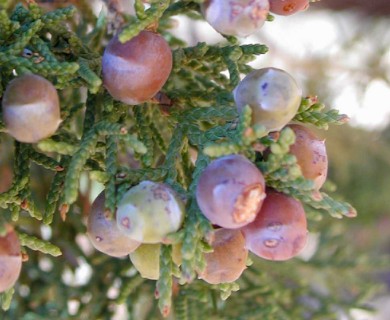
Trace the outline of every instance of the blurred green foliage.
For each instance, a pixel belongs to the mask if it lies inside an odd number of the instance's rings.
[[[342,128],[334,127],[323,135],[326,139],[326,143],[330,161],[329,173],[329,177],[337,186],[337,192],[353,203],[359,213],[359,217],[355,219],[354,223],[367,224],[375,224],[381,216],[390,215],[390,200],[389,196],[390,184],[390,138],[389,140],[390,127],[382,131],[369,131],[348,126]]]

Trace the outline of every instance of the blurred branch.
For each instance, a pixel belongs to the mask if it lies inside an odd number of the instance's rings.
[[[319,2],[311,6],[314,8],[321,8],[335,10],[339,11],[343,10],[347,10],[349,11],[354,10],[365,16],[390,16],[390,1],[386,0],[376,0],[372,1],[362,0],[324,0]]]

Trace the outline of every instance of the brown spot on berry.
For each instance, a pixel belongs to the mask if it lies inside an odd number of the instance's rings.
[[[169,307],[171,306],[165,305],[162,310],[162,313],[163,317],[167,317],[170,313],[171,308]]]
[[[156,185],[151,188],[151,190],[153,193],[153,197],[156,199],[161,199],[164,201],[168,201],[170,200],[170,196],[168,192],[166,191],[166,187],[162,185]]]
[[[245,222],[249,222],[253,221],[257,214],[265,197],[266,196],[262,185],[258,184],[252,185],[244,189],[242,193],[238,196],[234,206],[233,217],[234,221],[238,223]]]
[[[296,5],[293,3],[291,3],[286,5],[283,7],[284,12],[285,11],[286,12],[290,12],[294,11]]]
[[[130,219],[127,217],[123,218],[121,221],[121,225],[128,229],[130,229],[130,224],[131,226]]]
[[[272,248],[272,249],[277,247],[280,243],[280,241],[281,240],[277,239],[271,238],[273,239],[268,239],[264,240],[263,244],[268,248]]]

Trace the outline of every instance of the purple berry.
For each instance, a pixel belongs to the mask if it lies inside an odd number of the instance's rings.
[[[87,227],[87,233],[94,247],[98,250],[108,255],[115,257],[120,257],[125,256],[137,249],[140,243],[124,235],[117,227],[116,220],[107,218],[105,211],[105,194],[103,190],[92,204],[91,212],[88,216]]]
[[[200,176],[196,192],[196,198],[199,206],[202,212],[211,222],[224,228],[232,229],[241,227],[253,221],[260,209],[265,196],[265,182],[262,174],[254,164],[244,157],[240,155],[229,155],[215,160],[209,164]]]
[[[266,20],[269,10],[269,0],[206,0],[202,6],[202,11],[206,21],[217,31],[222,34],[242,37],[246,37],[252,34],[262,26]]]
[[[306,243],[308,234],[306,216],[302,204],[293,198],[278,192],[273,192],[267,191],[267,197],[264,202],[262,208],[254,221],[250,224],[242,228],[243,233],[246,241],[246,247],[253,253],[267,260],[287,260],[297,255],[304,247]]]

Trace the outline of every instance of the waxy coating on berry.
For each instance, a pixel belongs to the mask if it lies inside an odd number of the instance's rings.
[[[245,240],[240,230],[231,230],[222,228],[215,231],[215,238],[212,244],[213,252],[205,253],[206,266],[204,270],[198,272],[200,278],[211,284],[216,284],[232,282],[238,279],[246,268],[246,263],[248,255],[248,251],[245,247]]]
[[[19,141],[27,143],[35,143],[54,134],[58,128],[61,122],[60,115],[60,107],[59,98],[56,90],[52,83],[40,76],[32,74],[26,74],[12,80],[8,85],[4,94],[2,104],[4,122],[9,134]]]
[[[265,68],[251,71],[238,85],[234,91],[234,99],[239,112],[243,110],[246,105],[249,105],[252,110],[252,119],[254,124],[263,125],[269,131],[278,131],[288,123],[296,114],[300,105],[302,96],[302,92],[295,80],[285,71],[275,68]]]
[[[269,0],[206,0],[202,5],[202,11],[206,21],[217,31],[222,34],[242,37],[246,37],[252,34],[260,28],[261,28],[265,21],[266,21],[269,10]]]
[[[104,85],[113,98],[127,104],[132,105],[140,104],[149,100],[158,93],[166,82],[170,74],[172,67],[172,53],[168,44],[164,38],[158,34],[148,31],[141,31],[138,35],[123,44],[119,41],[118,37],[114,37],[107,46],[104,52],[102,60],[102,67],[103,81]]]
[[[231,155],[219,158],[210,163],[202,173],[197,186],[196,195],[197,202],[202,212],[212,223],[225,228],[239,228],[253,221],[261,207],[263,201],[265,197],[265,184],[263,175],[257,167],[246,158],[240,155]]]
[[[301,169],[303,176],[307,179],[313,180],[315,189],[318,191],[322,186],[326,180],[328,167],[328,161],[325,140],[319,138],[309,129],[301,125],[294,124],[288,126],[294,131],[296,138],[295,143],[290,146],[290,153],[294,155],[297,159],[297,162]]]
[[[103,190],[92,204],[91,212],[88,216],[87,225],[87,234],[93,245],[96,249],[108,255],[115,257],[120,257],[125,256],[137,249],[141,243],[134,240],[121,233],[117,226],[116,220],[106,215],[105,208],[105,193]]]
[[[293,198],[278,192],[267,191],[267,197],[264,202],[262,208],[256,218],[255,221],[241,229],[244,235],[246,243],[246,247],[253,253],[265,259],[282,261],[287,260],[297,255],[304,247],[307,241],[308,234],[306,216],[302,204]]]
[[[16,233],[11,226],[7,226],[7,235],[0,237],[0,292],[3,292],[13,287],[19,277],[21,271],[22,263],[22,259],[20,243],[19,239]]]
[[[269,0],[270,8],[270,12],[274,13],[275,14],[286,16],[294,14],[298,12],[306,10],[309,6],[309,0]]]
[[[160,271],[160,254],[161,244],[142,244],[139,248],[129,255],[130,259],[134,266],[143,278],[153,280],[159,279]],[[181,251],[181,244],[177,244],[172,246],[172,260],[176,265],[180,266],[182,260]]]
[[[158,243],[163,241],[168,234],[176,231],[181,227],[184,217],[184,203],[175,192],[167,185],[150,181],[142,181],[141,183],[129,189],[124,195],[118,205],[117,216],[117,223],[120,230],[134,240],[144,243]]]

